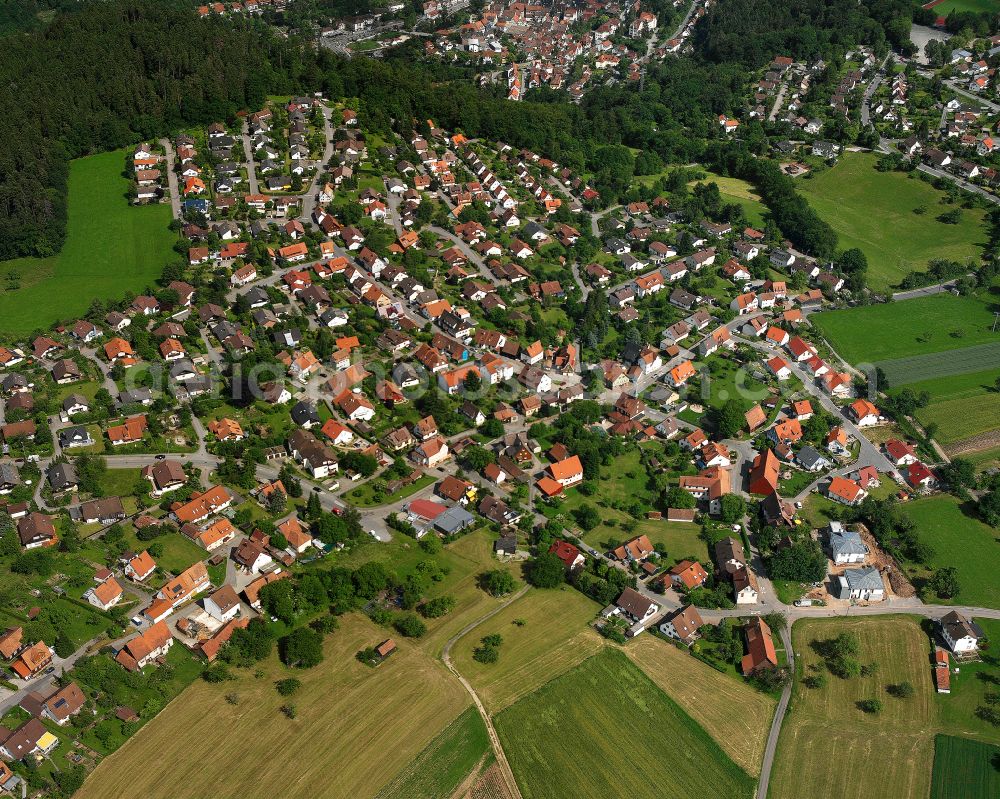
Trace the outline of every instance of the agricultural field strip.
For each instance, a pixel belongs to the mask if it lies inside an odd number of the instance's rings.
[[[891,388],[925,380],[980,371],[991,366],[1000,364],[1000,341],[967,347],[877,362],[877,366],[884,371]]]

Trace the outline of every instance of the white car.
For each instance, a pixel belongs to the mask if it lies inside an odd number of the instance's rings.
[[[808,607],[813,604],[812,600],[808,599],[799,599],[794,602],[795,607]]]

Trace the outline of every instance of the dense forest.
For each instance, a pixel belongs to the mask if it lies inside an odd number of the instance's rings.
[[[37,29],[51,19],[56,12],[69,11],[77,9],[90,0],[1,0],[0,5],[0,36]]]
[[[736,62],[755,68],[766,65],[777,53],[799,59],[830,59],[833,55],[859,43],[868,43],[880,49],[888,43],[906,52],[910,47],[909,34],[913,4],[908,0],[718,0],[695,29],[694,41],[696,49],[714,62]]]
[[[0,127],[0,259],[24,255],[46,255],[58,250],[64,237],[67,159],[168,133],[179,126],[229,117],[238,109],[259,106],[269,91],[287,92],[314,79],[304,73],[312,61],[298,56],[298,49],[247,27],[235,26],[219,19],[198,20],[192,8],[179,8],[168,2],[97,3],[76,13],[59,15],[44,31],[5,38],[0,53],[0,107],[4,108]]]
[[[783,51],[797,56],[820,41],[841,42],[852,36],[840,21],[828,29],[807,22],[813,12],[821,22],[839,14],[868,28],[905,0],[881,0],[860,7],[851,0],[797,0],[780,4],[750,0],[721,0],[698,29],[705,57],[673,59],[649,67],[642,92],[633,83],[597,87],[577,106],[556,91],[537,95],[541,102],[507,103],[502,88],[477,88],[462,67],[419,60],[419,42],[392,50],[385,59],[343,59],[324,49],[317,50],[295,39],[281,39],[260,19],[198,19],[192,6],[167,0],[107,0],[58,17],[46,29],[6,38],[0,56],[0,101],[6,112],[0,123],[5,145],[0,152],[0,258],[51,254],[60,248],[65,234],[67,159],[171,133],[180,127],[233,117],[239,109],[259,108],[268,94],[322,91],[329,97],[358,96],[368,129],[386,132],[431,118],[440,126],[534,150],[572,168],[591,171],[606,203],[623,197],[633,174],[652,174],[667,163],[690,163],[709,155],[758,185],[784,233],[817,255],[829,252],[836,243],[786,181],[748,156],[766,152],[766,139],[758,126],[748,124],[739,158],[723,157],[717,115],[738,113],[754,63]],[[746,18],[731,24],[739,36],[732,37],[719,26],[741,12]],[[754,43],[749,30],[766,27],[766,43]],[[642,151],[635,158],[622,145]]]

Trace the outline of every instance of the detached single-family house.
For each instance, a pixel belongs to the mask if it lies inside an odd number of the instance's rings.
[[[838,594],[839,598],[866,601],[883,601],[885,594],[883,581],[879,570],[872,566],[856,569],[848,569],[837,579]]]
[[[957,654],[966,655],[978,652],[978,641],[984,637],[981,629],[975,623],[956,611],[951,611],[940,619],[941,634],[951,651]]]

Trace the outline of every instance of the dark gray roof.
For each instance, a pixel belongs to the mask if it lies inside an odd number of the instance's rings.
[[[852,591],[859,590],[863,591],[868,590],[882,590],[884,587],[880,573],[875,567],[866,567],[858,569],[849,569],[845,571],[843,575],[847,582],[848,586]]]
[[[50,483],[53,488],[58,490],[76,484],[78,480],[74,466],[69,463],[58,463],[52,465],[49,469],[47,475]]]
[[[446,534],[457,532],[472,524],[475,521],[473,515],[459,505],[450,508],[438,515],[434,522],[434,526],[439,530]]]
[[[831,551],[834,556],[841,555],[866,554],[867,550],[859,533],[851,531],[844,531],[842,532],[833,532],[830,536],[830,545]]]

